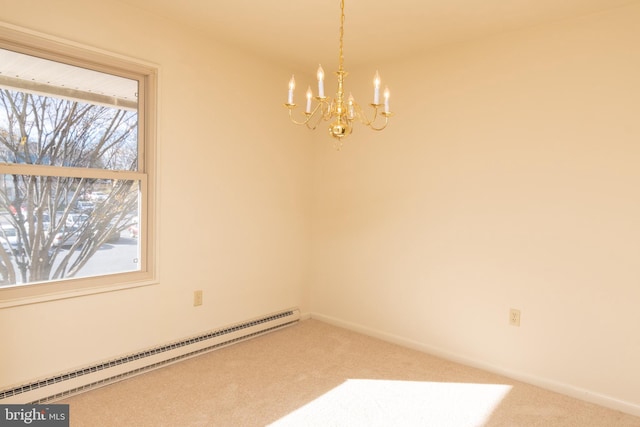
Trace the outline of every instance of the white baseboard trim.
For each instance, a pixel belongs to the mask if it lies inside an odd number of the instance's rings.
[[[312,318],[312,313],[306,312],[300,314],[300,320],[307,320],[311,318]]]
[[[268,314],[236,323],[171,342],[162,344],[119,356],[67,371],[35,379],[0,390],[0,404],[32,404],[53,402],[72,395],[119,381],[205,353],[262,335],[297,323],[301,317],[298,308],[291,308],[282,311]]]
[[[426,353],[451,361],[497,374],[519,381],[562,394],[635,416],[640,416],[640,405],[618,399],[589,390],[520,372],[505,369],[482,361],[461,356],[420,342],[384,332],[323,314],[312,312],[306,314],[304,318],[311,318],[346,329]]]

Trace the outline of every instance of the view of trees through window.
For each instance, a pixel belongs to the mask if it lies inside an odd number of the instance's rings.
[[[67,82],[54,83],[41,81],[46,72],[57,73],[57,62],[44,60],[30,80],[0,66],[0,286],[6,286],[135,271],[140,268],[139,222],[142,183],[133,173],[139,170],[138,145],[138,110],[119,101],[108,93],[100,96],[91,86],[98,86],[93,79],[85,77],[88,71],[68,66],[73,73],[77,69],[81,73],[66,79],[78,85],[70,87]],[[12,54],[13,62],[28,70],[33,58]],[[137,96],[137,81],[125,81],[123,85],[132,88]],[[91,71],[99,76],[115,77]]]

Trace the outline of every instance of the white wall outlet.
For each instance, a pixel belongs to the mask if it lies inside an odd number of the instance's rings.
[[[520,326],[520,322],[521,314],[520,310],[511,308],[509,314],[509,324],[513,326]]]
[[[203,304],[203,291],[201,290],[197,290],[195,291],[194,292],[194,300],[193,305],[195,306],[199,306]]]

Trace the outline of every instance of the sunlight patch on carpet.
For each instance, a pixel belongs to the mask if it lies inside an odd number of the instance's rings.
[[[449,383],[385,380],[350,379],[311,402],[271,424],[272,427],[299,426],[453,426],[481,426],[488,420],[495,409],[509,392],[513,386],[495,384]]]

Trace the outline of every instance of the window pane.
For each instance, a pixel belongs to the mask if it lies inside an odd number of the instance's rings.
[[[105,180],[70,177],[57,177],[7,174],[0,177],[0,285],[26,284],[60,279],[95,276],[140,270],[140,245],[138,241],[138,230],[140,198],[140,182],[133,180]]]
[[[0,162],[10,163],[136,171],[138,167],[138,81],[6,50],[0,48]]]
[[[156,250],[154,236],[146,231],[154,229],[157,69],[138,61],[38,36],[0,27],[0,308],[89,294],[107,289],[121,289],[157,283],[155,265]]]

